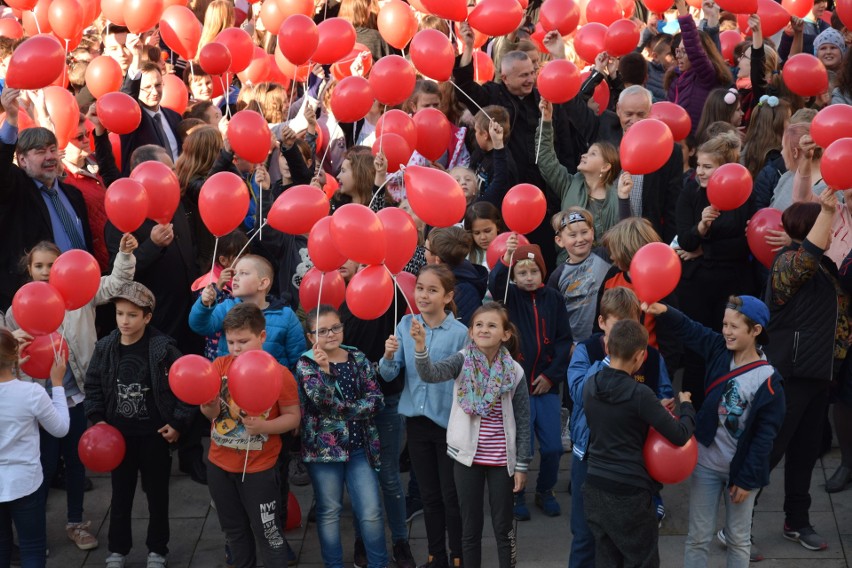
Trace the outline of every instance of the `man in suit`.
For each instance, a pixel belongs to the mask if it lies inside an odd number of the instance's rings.
[[[0,96],[0,102],[6,111],[6,121],[0,129],[0,250],[0,308],[7,308],[11,303],[14,294],[25,281],[17,263],[26,252],[41,240],[53,241],[63,252],[74,248],[92,251],[92,241],[85,202],[79,190],[72,186],[60,182],[59,177],[63,170],[58,151],[56,138],[52,131],[40,127],[30,128],[18,133],[19,89],[5,88]],[[17,166],[13,164],[13,157],[17,157]]]

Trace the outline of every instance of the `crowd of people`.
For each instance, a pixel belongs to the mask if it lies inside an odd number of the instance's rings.
[[[639,32],[635,51],[616,57],[601,49],[593,61],[583,61],[577,33],[547,25],[541,0],[526,0],[516,30],[494,37],[445,16],[454,1],[344,0],[306,1],[316,23],[338,18],[350,22],[358,42],[343,62],[271,69],[258,82],[252,74],[214,75],[180,55],[159,26],[136,33],[100,14],[69,51],[62,78],[80,108],[73,136],[58,131],[46,93],[5,84],[5,74],[35,20],[27,1],[5,1],[2,17],[24,22],[0,27],[0,240],[0,406],[7,428],[0,440],[0,566],[45,567],[48,546],[45,507],[51,486],[67,490],[66,534],[82,551],[103,547],[106,568],[123,568],[132,549],[132,508],[138,475],[148,503],[147,567],[164,568],[169,556],[169,480],[175,448],[181,470],[208,487],[222,530],[222,554],[235,567],[296,565],[299,560],[284,536],[290,483],[312,484],[322,563],[342,568],[341,521],[345,488],[355,516],[355,567],[481,567],[486,494],[501,568],[527,564],[516,548],[515,522],[563,515],[555,493],[563,453],[570,453],[569,567],[659,566],[658,531],[666,515],[663,485],[650,475],[642,454],[650,427],[677,446],[697,441],[697,464],[689,479],[689,518],[683,565],[706,566],[711,542],[724,543],[729,567],[764,559],[752,536],[753,510],[776,465],[784,458],[784,537],[814,552],[829,546],[809,517],[812,472],[836,434],[842,460],[824,490],[842,492],[852,480],[852,324],[852,189],[826,185],[811,124],[821,109],[852,104],[852,33],[824,0],[770,36],[761,14],[731,14],[711,0],[679,0],[660,13],[638,1],[616,3]],[[312,303],[301,288],[318,258],[309,233],[288,234],[265,224],[273,203],[293,188],[309,184],[327,192],[330,214],[347,204],[406,211],[417,228],[418,243],[403,271],[413,285],[373,320],[324,289]],[[411,54],[379,23],[381,10],[410,6],[417,30],[436,30],[453,41],[453,76],[441,82],[420,74],[405,101],[395,107],[377,102],[353,123],[334,117],[333,93],[347,75],[365,75],[382,57]],[[27,282],[50,283],[54,261],[75,248],[91,252],[103,276],[91,302],[65,313],[52,359],[39,378],[26,374],[36,337],[21,326],[15,295]],[[422,221],[386,141],[380,121],[391,112],[438,112],[448,125],[445,137],[409,147],[408,164],[448,172],[464,193],[467,209],[454,225],[434,227]],[[195,55],[230,28],[240,28],[271,66],[283,55],[270,22],[297,3],[190,0],[201,31]],[[128,233],[106,205],[107,189],[150,161],[164,164],[176,174],[181,194],[171,219],[148,219]],[[112,472],[108,540],[102,544],[83,512],[88,480],[77,446],[88,426],[105,423],[120,431],[128,450]],[[621,141],[660,102],[675,103],[689,116],[689,133],[664,151],[657,170],[639,174],[622,169]],[[253,350],[271,354],[281,389],[273,406],[258,412],[238,405],[227,378]],[[122,91],[136,101],[141,118],[131,132],[110,133],[92,91],[95,60],[103,55],[117,62]],[[205,181],[226,171],[243,181],[250,203],[236,230],[223,235],[207,226],[201,196]],[[663,298],[644,298],[629,273],[634,255],[651,242],[669,245],[681,260],[677,289]],[[199,406],[179,399],[168,383],[171,365],[188,353],[207,357],[222,382],[217,396]],[[274,141],[260,164],[233,151],[228,121],[242,110],[256,111],[268,124]],[[504,221],[503,199],[522,182],[541,189],[547,214],[526,236],[511,231]],[[741,206],[722,211],[707,195],[713,173],[726,164],[743,164],[754,182],[749,198]],[[562,58],[587,71],[577,94],[562,104],[546,100],[535,84],[542,67]],[[785,61],[800,53],[812,53],[824,68],[830,87],[814,97],[796,95],[785,82]],[[425,521],[428,557],[413,558],[407,523],[419,513]],[[782,219],[755,242],[746,234],[752,217],[769,207]],[[364,266],[341,256],[338,273],[348,284]],[[540,457],[535,484],[526,482],[537,441]],[[187,92],[174,111],[175,77]],[[719,501],[726,506],[721,530],[716,531]],[[772,251],[764,263],[754,247]]]

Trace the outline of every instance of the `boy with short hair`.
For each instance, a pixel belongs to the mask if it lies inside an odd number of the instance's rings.
[[[112,474],[112,491],[106,568],[123,568],[132,545],[131,522],[132,505],[137,484],[137,475],[141,475],[148,503],[149,517],[146,544],[149,550],[147,568],[164,568],[167,562],[169,534],[169,480],[171,468],[170,444],[175,444],[194,418],[195,409],[178,400],[169,389],[168,368],[182,355],[175,346],[175,341],[149,325],[155,305],[154,295],[148,288],[136,282],[126,282],[111,299],[115,304],[118,329],[97,343],[85,380],[85,408],[87,417],[93,424],[107,423],[118,429],[125,439],[126,451],[124,458]]]
[[[261,310],[252,303],[242,303],[233,307],[224,318],[222,326],[230,354],[216,359],[213,364],[222,379],[220,393],[215,399],[200,406],[201,412],[212,422],[210,447],[208,455],[208,482],[211,496],[215,504],[220,524],[225,535],[236,566],[256,566],[256,541],[264,566],[282,566],[295,564],[296,558],[283,536],[279,512],[282,508],[277,462],[282,445],[281,435],[298,427],[300,420],[299,398],[295,379],[286,367],[279,367],[282,385],[277,403],[261,416],[249,416],[237,406],[228,389],[228,372],[234,360],[245,352],[264,349],[267,323]]]
[[[425,242],[425,256],[428,264],[446,264],[456,278],[456,285],[453,299],[457,308],[457,319],[467,326],[473,314],[481,305],[487,289],[488,277],[488,271],[483,266],[472,264],[467,258],[473,245],[472,235],[459,226],[432,229]]]
[[[560,516],[561,510],[553,491],[557,478],[560,458],[563,451],[561,436],[561,399],[559,395],[559,386],[567,370],[572,344],[571,328],[563,299],[557,290],[542,285],[547,271],[539,245],[518,246],[517,236],[513,234],[506,242],[507,250],[502,259],[498,261],[489,276],[489,288],[494,298],[502,300],[506,294],[507,280],[511,277],[515,285],[509,287],[506,305],[512,323],[518,326],[521,356],[518,361],[524,369],[530,396],[531,449],[535,447],[533,436],[538,438],[541,462],[536,488],[535,503],[548,517]],[[514,516],[518,521],[530,520],[530,512],[526,505],[524,491],[515,494]]]
[[[582,487],[573,487],[574,492],[582,490],[586,519],[595,540],[595,564],[599,566],[630,566],[659,567],[658,538],[658,525],[651,497],[659,484],[649,477],[643,456],[643,450],[650,425],[674,445],[683,446],[690,440],[695,426],[695,412],[688,392],[680,393],[680,420],[674,418],[657,400],[653,390],[632,378],[644,363],[647,354],[648,332],[639,322],[629,319],[616,322],[608,334],[607,343],[610,364],[588,378],[583,389],[583,402],[590,431],[588,452],[589,465],[586,480]]]
[[[250,254],[242,257],[236,265],[232,283],[233,299],[225,299],[216,306],[216,287],[212,284],[208,285],[192,307],[189,318],[190,327],[195,333],[205,336],[211,336],[222,330],[224,320],[228,312],[235,306],[241,303],[252,303],[261,309],[266,320],[266,340],[263,345],[263,349],[272,355],[283,365],[289,368],[294,368],[297,361],[306,348],[305,340],[300,323],[292,309],[279,300],[267,296],[273,280],[273,268],[269,261],[260,256]],[[219,341],[218,352],[220,357],[229,354],[226,342]]]
[[[506,147],[510,135],[511,125],[509,113],[502,105],[489,105],[479,111],[474,117],[474,130],[477,146],[471,158],[471,169],[475,171],[479,186],[479,196],[476,200],[487,200],[499,208],[507,191],[519,182],[518,171],[511,153]]]
[[[579,489],[585,481],[588,467],[588,450],[589,430],[583,404],[582,394],[587,379],[610,364],[605,348],[608,335],[616,323],[623,320],[639,321],[641,315],[640,302],[632,290],[622,287],[616,287],[605,291],[601,299],[598,322],[603,332],[595,334],[576,345],[568,370],[568,387],[573,403],[570,426],[573,449],[571,476],[571,487]],[[580,566],[594,564],[594,541],[583,511],[583,493],[575,489],[571,494],[572,504],[571,532],[573,536],[571,548],[570,566]],[[663,406],[670,410],[674,409],[673,389],[662,356],[653,346],[647,345],[648,356],[633,377],[638,382],[646,385],[654,391]],[[655,492],[654,501],[659,523],[665,514],[661,498]]]

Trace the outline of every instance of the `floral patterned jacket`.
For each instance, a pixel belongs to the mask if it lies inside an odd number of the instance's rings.
[[[331,376],[322,371],[313,359],[312,351],[305,352],[297,364],[297,375],[302,412],[301,427],[302,461],[326,463],[349,461],[349,421],[364,421],[365,448],[372,466],[378,470],[380,446],[378,435],[373,419],[383,406],[383,396],[373,367],[362,352],[352,347],[343,346],[358,369],[359,393],[357,400],[345,400],[337,385],[333,366]]]

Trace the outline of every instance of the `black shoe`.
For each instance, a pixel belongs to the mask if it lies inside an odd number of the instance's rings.
[[[412,522],[413,518],[423,513],[423,505],[421,500],[416,498],[406,497],[406,522]]]
[[[316,505],[317,504],[313,503],[309,511],[308,516],[308,522],[311,522],[316,523]]]
[[[294,566],[298,564],[298,558],[296,554],[291,547],[285,539],[285,544],[287,560],[287,566]]]
[[[354,544],[353,563],[354,568],[367,568],[367,558],[366,549],[364,543],[362,539],[356,539]]]
[[[13,542],[11,552],[11,566],[20,566],[20,549],[18,545]]]
[[[89,492],[93,490],[94,488],[92,480],[88,477],[86,477],[84,481],[84,492]]]
[[[192,480],[203,485],[208,485],[206,466],[202,459],[192,460],[190,464],[180,467],[180,471],[189,475]]]
[[[831,493],[836,493],[842,491],[852,479],[852,469],[846,466],[841,465],[827,481],[826,484],[826,492]]]
[[[398,568],[415,568],[416,566],[410,548],[408,541],[404,540],[399,540],[393,544],[393,559]]]
[[[437,556],[429,555],[427,562],[424,564],[419,566],[418,568],[449,568],[449,566],[446,555],[442,554],[443,555]]]

